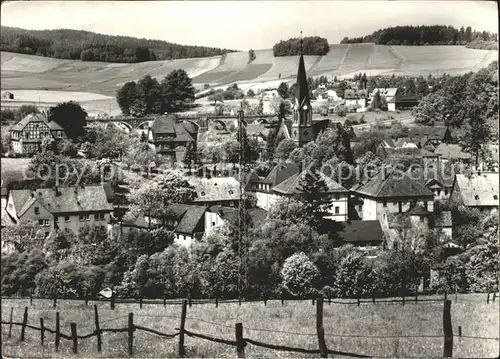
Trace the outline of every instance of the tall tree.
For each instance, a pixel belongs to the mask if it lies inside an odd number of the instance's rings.
[[[134,81],[130,81],[126,83],[118,90],[116,95],[118,104],[121,110],[124,115],[130,115],[130,109],[132,105],[134,99],[136,86],[137,85]]]
[[[85,127],[87,123],[87,113],[78,103],[71,101],[67,102],[61,103],[54,107],[50,108],[48,116],[49,121],[54,121],[63,128],[68,138],[72,139],[73,141],[77,141],[85,135]]]
[[[163,101],[161,111],[164,112],[176,112],[185,108],[188,102],[194,101],[195,98],[194,93],[194,89],[191,78],[190,79],[186,71],[181,69],[170,72],[161,83],[161,96]]]
[[[305,211],[316,229],[322,221],[324,216],[328,213],[332,206],[331,200],[331,196],[327,194],[328,192],[328,187],[325,181],[321,178],[319,170],[307,170],[301,174],[300,185],[302,193],[297,196],[298,200],[304,203],[305,207]]]
[[[289,88],[287,84],[288,83],[282,82],[281,83],[278,88],[277,91],[280,97],[284,99],[288,98],[289,92]]]

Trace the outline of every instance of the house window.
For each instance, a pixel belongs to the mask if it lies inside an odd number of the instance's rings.
[[[479,195],[476,195],[474,196],[475,200],[479,200]]]
[[[402,212],[402,210],[403,202],[398,202],[398,209],[401,214]]]
[[[335,200],[339,201],[338,200],[340,199],[340,195],[339,194],[335,194]]]
[[[424,217],[420,217],[420,222],[424,222]]]
[[[48,219],[44,220],[44,226],[49,226],[50,224]]]
[[[385,199],[383,202],[383,207],[387,207],[387,202]]]
[[[65,217],[65,222],[70,222],[70,216],[65,216],[64,219]]]
[[[103,221],[104,219],[104,214],[102,213],[97,213],[93,216],[95,217],[95,221]]]
[[[445,189],[444,192],[445,195],[448,195],[448,190]]]
[[[339,214],[340,212],[340,208],[337,206],[335,206],[335,214]]]
[[[86,215],[81,215],[79,216],[80,222],[87,221],[91,220],[90,219],[90,215],[88,214],[84,214]]]
[[[230,201],[229,205],[232,207],[234,206],[234,201]]]
[[[212,226],[215,226],[216,223],[214,222],[212,222]]]
[[[498,200],[498,196],[497,195],[493,195],[494,200]]]
[[[54,216],[54,221],[57,222],[58,222],[59,218],[58,216]]]
[[[42,226],[43,226],[44,222],[41,218],[40,220],[38,220],[39,225]]]
[[[34,207],[34,212],[37,216],[39,213],[39,207]]]

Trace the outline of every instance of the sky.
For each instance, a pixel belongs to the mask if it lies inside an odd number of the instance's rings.
[[[498,32],[498,18],[497,3],[493,1],[388,1],[358,1],[163,1],[17,1],[3,2],[1,6],[1,25],[31,29],[56,29],[65,28],[90,31],[112,35],[119,35],[162,40],[187,45],[210,46],[242,50],[271,48],[278,41],[300,36],[301,29],[304,36],[325,36],[333,45],[345,37],[356,37],[369,34],[376,30],[397,25],[433,25],[470,26],[475,30]]]

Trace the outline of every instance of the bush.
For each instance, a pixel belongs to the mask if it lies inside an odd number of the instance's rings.
[[[301,297],[306,297],[316,293],[315,288],[319,279],[319,270],[302,251],[286,259],[281,271],[282,281],[282,285],[285,290],[294,296]]]

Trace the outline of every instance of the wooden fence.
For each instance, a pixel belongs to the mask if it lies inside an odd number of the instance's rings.
[[[172,339],[179,336],[178,355],[182,358],[186,356],[185,345],[186,336],[205,340],[235,347],[238,358],[245,358],[245,348],[248,344],[273,350],[312,354],[319,354],[323,359],[330,354],[359,358],[367,358],[372,357],[367,355],[337,351],[327,347],[323,325],[323,308],[324,302],[323,298],[315,299],[316,311],[316,334],[318,341],[318,349],[311,349],[292,347],[258,341],[244,336],[244,330],[243,323],[235,323],[235,340],[229,340],[191,331],[185,327],[187,311],[189,300],[182,301],[182,308],[180,318],[180,327],[175,329],[174,333],[165,333],[139,325],[134,323],[134,313],[128,313],[128,327],[118,328],[100,328],[98,306],[94,304],[95,330],[87,334],[79,335],[77,323],[70,323],[70,334],[62,333],[60,325],[60,313],[56,312],[55,330],[44,325],[43,318],[40,318],[40,327],[27,324],[28,320],[28,307],[25,307],[22,322],[13,322],[13,308],[11,309],[9,321],[2,320],[2,324],[9,325],[8,337],[12,337],[12,325],[21,326],[20,341],[24,341],[26,328],[40,331],[40,342],[42,346],[45,341],[45,332],[55,334],[55,351],[59,351],[60,339],[71,340],[73,353],[78,353],[78,341],[97,336],[97,351],[102,352],[102,334],[108,332],[117,333],[121,332],[127,333],[128,341],[128,354],[133,356],[134,340],[134,332],[138,330],[155,334],[166,339]],[[428,337],[443,338],[443,357],[453,357],[453,332],[451,318],[451,300],[445,299],[443,304],[443,333],[439,335],[387,336],[375,336],[379,338],[406,338],[410,337],[417,338]],[[474,337],[468,338],[497,340],[500,338]],[[462,338],[462,329],[458,326],[458,336]],[[299,335],[312,335],[301,333],[288,333]],[[357,337],[370,338],[370,336],[360,335]],[[273,330],[267,330],[271,333],[279,331]],[[257,330],[254,328],[247,328],[251,330]]]

